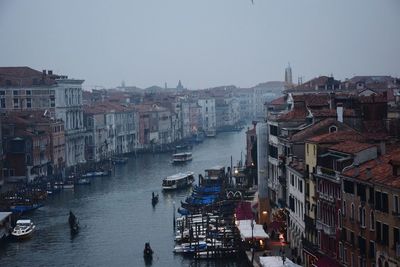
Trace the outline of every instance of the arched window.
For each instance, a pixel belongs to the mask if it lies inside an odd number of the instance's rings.
[[[354,214],[355,210],[354,203],[352,203],[351,206],[350,219],[353,220],[354,220]]]
[[[337,132],[337,127],[333,125],[329,127],[329,133]]]
[[[346,208],[346,202],[347,201],[343,200],[343,210],[342,213],[344,218],[346,215],[347,206]]]
[[[366,220],[365,207],[362,208],[361,221],[361,226],[364,227],[366,226]]]
[[[371,211],[370,214],[370,230],[375,230],[375,224],[374,211]]]

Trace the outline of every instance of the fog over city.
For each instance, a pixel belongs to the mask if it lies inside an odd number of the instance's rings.
[[[29,66],[36,69],[52,69],[55,73],[66,74],[72,77],[85,79],[84,88],[99,86],[111,87],[118,86],[122,82],[144,88],[154,85],[164,86],[164,82],[174,87],[180,79],[188,89],[204,88],[226,84],[247,87],[269,80],[283,80],[283,71],[289,61],[293,69],[293,80],[300,76],[307,80],[319,75],[333,75],[339,79],[360,75],[400,75],[399,1],[346,0],[324,1],[319,0],[301,1],[287,1],[247,0],[204,0],[200,1],[180,0],[126,0],[114,1],[94,0],[90,1],[66,0],[55,1],[51,0],[27,1],[1,0],[0,5],[0,61],[2,66]]]

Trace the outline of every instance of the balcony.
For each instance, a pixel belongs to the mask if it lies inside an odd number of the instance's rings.
[[[321,192],[318,192],[318,195],[319,199],[322,199],[331,203],[335,203],[335,201],[336,199],[332,196],[328,194],[325,194]]]
[[[330,226],[321,222],[322,221],[317,220],[316,222],[316,226],[317,230],[320,230],[324,232],[325,234],[333,236],[334,235],[336,235],[336,230],[334,226]]]
[[[333,180],[339,183],[340,181],[339,172],[336,171],[331,169],[320,166],[317,166],[317,175],[323,178],[327,178],[328,179]]]

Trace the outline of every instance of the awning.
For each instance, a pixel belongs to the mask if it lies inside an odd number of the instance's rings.
[[[239,220],[235,222],[240,232],[242,240],[250,240],[253,238],[257,240],[261,239],[265,239],[269,238],[269,236],[264,230],[262,225],[258,224],[256,224],[253,220],[254,225],[253,226],[253,230],[251,226],[252,220]]]
[[[285,264],[283,264],[283,261],[281,256],[270,256],[266,257],[259,257],[261,266],[266,267],[284,267],[282,266],[289,267],[301,267],[301,266],[294,263],[288,258],[285,259]]]

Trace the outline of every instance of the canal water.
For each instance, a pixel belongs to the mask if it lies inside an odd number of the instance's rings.
[[[246,261],[231,260],[207,261],[195,262],[191,259],[178,254],[173,253],[174,242],[173,221],[174,203],[176,203],[175,210],[180,206],[180,201],[185,199],[190,191],[186,190],[177,192],[163,193],[161,189],[162,178],[183,171],[195,171],[197,183],[198,174],[204,174],[204,169],[218,165],[230,166],[232,156],[234,165],[240,160],[242,151],[244,161],[245,147],[245,129],[240,132],[221,133],[215,138],[206,139],[203,143],[194,146],[192,150],[193,156],[193,161],[185,165],[175,166],[170,163],[171,154],[145,154],[130,158],[128,164],[116,166],[115,173],[112,177],[102,177],[94,178],[91,185],[76,187],[74,191],[65,191],[57,195],[50,197],[45,206],[28,215],[34,222],[37,228],[32,239],[22,242],[10,242],[0,247],[0,266],[135,266],[146,266],[142,255],[145,241],[150,243],[155,253],[151,266],[244,266]],[[82,229],[76,237],[71,238],[68,223],[68,214],[71,209],[80,221]],[[159,203],[153,208],[151,204],[151,195],[153,191],[159,193]]]

